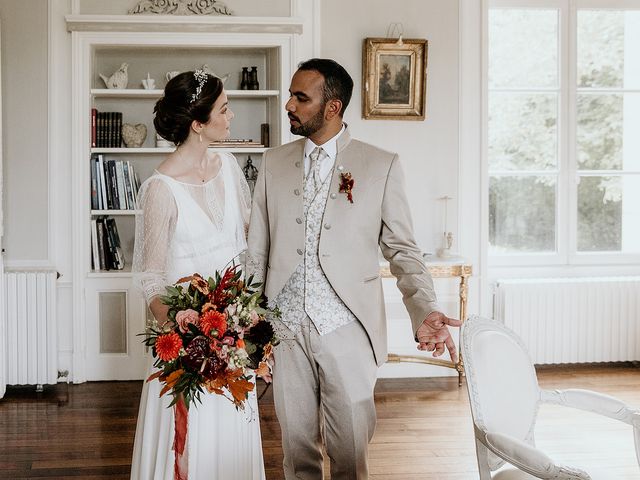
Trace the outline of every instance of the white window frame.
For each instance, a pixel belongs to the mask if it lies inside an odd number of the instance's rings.
[[[488,101],[489,95],[488,70],[488,13],[491,8],[558,9],[558,71],[559,75],[558,136],[558,178],[556,202],[556,252],[499,254],[487,253],[487,263],[490,270],[506,267],[531,267],[538,271],[542,267],[550,267],[549,271],[565,273],[561,267],[640,264],[640,254],[619,252],[577,252],[577,163],[569,160],[576,158],[576,116],[577,94],[576,82],[577,74],[577,46],[576,42],[577,20],[577,10],[582,9],[623,10],[640,10],[640,2],[636,0],[485,0],[484,4],[483,21],[485,34],[483,38],[483,52],[484,56],[482,77],[483,107],[483,149],[482,186],[484,222],[488,226],[488,199],[490,177],[488,163]],[[485,226],[485,246],[489,249],[488,227]]]

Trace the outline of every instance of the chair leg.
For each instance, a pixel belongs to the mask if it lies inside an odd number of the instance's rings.
[[[491,475],[490,470],[488,464],[488,449],[476,438],[476,446],[479,475],[479,480],[491,480]]]

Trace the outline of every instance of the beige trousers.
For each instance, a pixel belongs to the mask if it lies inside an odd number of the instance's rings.
[[[319,334],[312,322],[306,316],[301,332],[281,341],[274,351],[275,364],[273,374],[273,383],[276,412],[281,427],[284,456],[284,471],[286,479],[323,480],[322,437],[330,460],[331,480],[362,480],[368,478],[368,444],[374,433],[376,418],[373,394],[376,378],[377,367],[368,337],[360,323],[356,321],[323,336]]]

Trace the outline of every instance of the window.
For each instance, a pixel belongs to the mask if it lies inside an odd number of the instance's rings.
[[[549,263],[568,263],[586,261],[611,261],[613,255],[620,261],[640,252],[640,10],[600,8],[597,1],[589,0],[588,7],[577,1],[562,0],[541,2],[514,0],[492,4],[488,12],[488,122],[487,126],[489,219],[489,252],[493,263],[508,261],[541,261],[544,256]],[[602,6],[611,6],[612,0],[607,0]]]

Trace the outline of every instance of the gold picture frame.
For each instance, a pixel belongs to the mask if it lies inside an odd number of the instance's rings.
[[[424,120],[426,115],[426,93],[428,40],[422,39],[365,38],[363,45],[363,71],[362,116],[366,119],[417,120]]]

